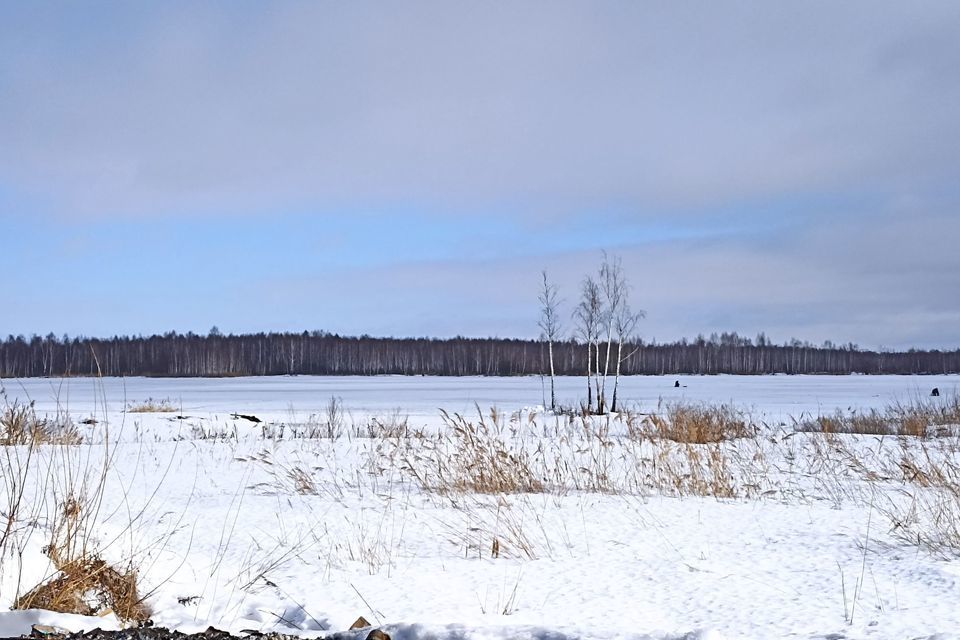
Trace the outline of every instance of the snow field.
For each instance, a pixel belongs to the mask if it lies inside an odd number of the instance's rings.
[[[283,396],[298,393],[269,380],[276,399],[251,391],[260,380],[225,381],[180,400],[175,390],[185,381],[151,381],[122,402],[107,401],[113,380],[86,398],[72,389],[69,408],[37,402],[38,409],[97,419],[97,424],[80,425],[84,446],[40,446],[24,480],[31,514],[4,555],[1,606],[56,572],[42,549],[50,541],[56,496],[81,488],[104,488],[88,533],[88,544],[111,563],[136,566],[156,624],[190,631],[212,625],[237,632],[253,629],[318,636],[345,629],[361,614],[398,638],[772,638],[840,638],[960,637],[958,566],[958,437],[923,438],[797,432],[780,379],[757,381],[744,415],[756,435],[700,445],[664,439],[644,414],[657,412],[657,400],[631,402],[632,410],[609,419],[557,416],[518,403],[520,391],[505,392],[508,403],[472,407],[446,385],[427,379],[424,395],[450,413],[398,410],[368,379],[336,409],[324,398],[293,402]],[[856,378],[797,379],[804,394],[813,390],[824,415],[840,409],[882,407],[920,389],[890,393],[903,380]],[[117,623],[113,620],[13,612],[0,615],[0,624],[22,633],[37,616],[72,629]],[[176,411],[149,414],[123,411],[150,398],[177,398]],[[716,387],[695,400],[727,402],[737,380],[696,380]],[[288,379],[295,389],[327,385],[328,380]],[[24,461],[25,447],[5,447],[8,455]],[[933,382],[943,390],[955,388],[956,377]],[[838,380],[857,383],[841,392],[828,388]],[[513,381],[478,382],[495,389]],[[800,398],[803,414],[812,401]],[[231,415],[257,416],[259,423]]]

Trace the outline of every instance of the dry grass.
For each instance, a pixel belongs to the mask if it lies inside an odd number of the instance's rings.
[[[264,472],[266,476],[262,481],[256,482],[248,487],[262,495],[293,495],[310,496],[321,495],[336,499],[343,497],[343,489],[336,472],[337,465],[335,460],[328,460],[319,446],[309,451],[301,451],[296,457],[296,461],[290,460],[283,456],[278,460],[272,451],[264,449],[255,454],[233,458],[238,462],[251,463]]]
[[[549,551],[549,539],[537,518],[536,508],[528,502],[526,496],[520,496],[509,500],[505,497],[477,496],[455,505],[456,517],[438,523],[447,536],[449,541],[461,549],[464,557],[497,559],[504,558],[535,560],[538,556],[538,549],[543,548]]]
[[[891,534],[905,543],[916,545],[938,556],[955,558],[960,552],[960,461],[960,442],[955,438],[935,438],[928,439],[902,438],[898,443],[898,449],[885,458],[878,475],[896,484],[898,490],[878,508],[890,523]]]
[[[286,470],[287,476],[292,485],[295,492],[302,495],[316,495],[318,492],[316,484],[311,474],[300,466],[295,466]]]
[[[13,609],[44,609],[59,612],[93,616],[110,611],[122,620],[141,622],[149,619],[150,611],[144,604],[137,587],[138,579],[136,571],[132,569],[121,571],[109,565],[97,556],[91,556],[59,564],[57,575],[35,587],[15,601]]]
[[[463,547],[463,553],[473,557],[531,557],[550,546],[539,537],[533,512],[519,505],[539,494],[583,494],[697,496],[723,500],[766,499],[802,504],[826,499],[838,507],[874,505],[888,519],[894,538],[942,555],[960,553],[960,456],[960,438],[916,438],[934,433],[930,425],[949,427],[958,416],[955,400],[939,398],[846,415],[821,417],[815,429],[780,429],[753,422],[746,413],[728,405],[661,404],[653,415],[631,410],[608,416],[490,411],[479,411],[470,419],[458,414],[443,414],[444,428],[437,432],[411,429],[405,420],[371,421],[367,435],[374,440],[369,466],[380,474],[399,470],[412,485],[463,511],[468,521],[449,527],[450,539]],[[309,482],[297,483],[297,468],[283,469],[285,492],[311,493]],[[325,492],[315,473],[302,466],[316,490]],[[888,437],[890,433],[911,434],[903,437]]]
[[[0,538],[0,578],[4,578],[8,572],[18,574],[17,582],[22,568],[22,558],[35,529],[35,524],[43,513],[44,500],[32,477],[40,463],[38,459],[39,438],[36,430],[31,425],[34,412],[18,405],[8,406],[3,413],[3,444],[0,459],[0,479],[4,492]]]
[[[38,608],[86,615],[99,614],[109,610],[123,620],[144,621],[150,616],[137,589],[137,573],[132,567],[122,570],[104,561],[94,540],[101,521],[101,509],[114,452],[107,443],[103,448],[100,462],[90,455],[93,448],[75,446],[81,443],[81,436],[67,413],[52,418],[38,416],[32,403],[25,405],[15,401],[6,405],[0,415],[0,445],[3,451],[0,472],[7,495],[3,534],[0,538],[0,561],[3,571],[16,575],[16,591],[11,599],[15,609]],[[50,536],[44,550],[54,571],[24,593],[21,589],[24,555],[31,537],[44,531]],[[109,437],[104,424],[104,442],[109,443]]]
[[[895,403],[887,407],[887,414],[895,426],[897,433],[903,435],[926,436],[937,436],[949,433],[950,429],[960,427],[960,397],[954,393],[949,395],[935,398],[931,397],[917,397],[910,401],[902,403]]]
[[[905,416],[903,421],[896,420],[889,414],[872,409],[864,412],[848,412],[838,411],[831,415],[821,415],[797,425],[797,431],[830,434],[887,435],[898,435],[921,436],[925,435],[926,425],[910,416]]]
[[[905,543],[918,546],[937,556],[945,558],[954,558],[960,555],[960,497],[955,486],[948,490],[942,489],[907,493],[907,500],[880,507],[880,511],[890,522],[891,534]]]
[[[142,402],[129,404],[126,409],[127,413],[173,413],[179,410],[170,398],[158,399],[149,398]]]
[[[881,435],[892,434],[893,430],[887,420],[876,410],[858,414],[854,413],[846,414],[840,410],[832,415],[822,415],[800,425],[799,431],[813,432],[829,434],[840,434]]]
[[[496,413],[492,412],[491,420],[487,421],[481,414],[478,423],[470,422],[457,413],[452,416],[443,411],[443,420],[452,433],[455,453],[448,459],[449,463],[446,469],[438,468],[438,475],[445,480],[437,488],[459,492],[486,494],[515,493],[541,493],[544,489],[544,483],[534,471],[534,463],[530,455],[520,447],[513,446],[504,439],[502,426]]]
[[[326,407],[325,418],[320,435],[329,439],[338,439],[343,435],[345,426],[345,418],[342,399],[334,396],[331,396]]]
[[[224,442],[239,440],[239,432],[236,424],[223,424],[219,423],[212,425],[205,424],[201,422],[189,422],[188,439],[193,440],[219,441]]]
[[[424,437],[423,429],[417,429],[411,428],[408,417],[398,409],[383,416],[375,416],[370,418],[364,431],[357,429],[354,437],[366,437],[372,439],[392,439],[416,437]]]
[[[693,495],[718,498],[736,498],[742,495],[735,475],[738,470],[728,454],[721,446],[715,444],[699,447],[684,443],[683,449],[686,456],[685,468],[682,472],[674,474],[672,479],[675,488],[680,495]]]
[[[264,421],[259,423],[262,439],[275,441],[282,440],[315,440],[320,439],[337,440],[348,434],[347,423],[353,421],[344,408],[342,399],[332,396],[322,411],[310,413],[306,418],[301,418],[291,404],[289,411],[289,416],[285,421],[278,423]]]
[[[142,622],[149,619],[150,612],[138,590],[138,573],[132,565],[123,570],[104,561],[92,543],[91,535],[104,485],[100,483],[95,490],[99,492],[90,499],[77,498],[70,494],[63,500],[56,493],[52,499],[57,515],[52,523],[51,538],[44,550],[55,570],[53,574],[14,600],[13,609],[40,609],[91,616],[111,612],[123,621]]]
[[[535,461],[516,439],[509,438],[500,414],[493,410],[488,420],[478,408],[479,421],[471,422],[459,414],[441,413],[446,428],[445,432],[433,438],[424,438],[411,447],[409,440],[396,444],[401,451],[401,468],[418,482],[423,490],[444,493],[506,494],[513,493],[542,493],[545,489],[544,479],[535,471]]]
[[[668,414],[675,422],[644,423],[640,429],[637,414],[581,418],[544,414],[545,424],[512,416],[508,422],[499,411],[487,416],[478,411],[478,420],[469,420],[458,414],[444,414],[447,428],[438,433],[382,441],[379,445],[380,467],[398,469],[425,491],[461,498],[473,494],[601,493],[612,495],[693,495],[723,499],[778,495],[775,479],[771,476],[767,449],[773,446],[760,438],[745,437],[756,430],[738,413],[729,408],[675,407]]]
[[[109,611],[122,620],[140,622],[148,620],[150,613],[138,591],[138,574],[132,566],[121,570],[103,560],[93,541],[101,504],[107,488],[106,479],[110,458],[106,457],[102,468],[86,468],[77,473],[67,447],[50,468],[48,479],[53,489],[47,507],[52,511],[46,519],[50,524],[50,542],[43,548],[56,572],[14,601],[14,609],[36,608],[83,615],[101,615]]]
[[[917,547],[939,557],[956,558],[960,553],[960,437],[916,437],[932,435],[926,420],[935,413],[915,410],[914,406],[902,413],[870,412],[870,420],[857,423],[866,431],[853,433],[829,431],[808,433],[801,436],[808,446],[800,454],[803,465],[793,471],[788,481],[801,477],[813,482],[816,499],[830,499],[839,508],[848,503],[877,510],[887,521],[890,535],[901,543]],[[898,425],[890,417],[899,415],[912,419],[922,415],[922,429],[907,427],[900,433],[889,432]],[[883,417],[878,434],[870,426],[878,415]],[[909,419],[899,425],[910,424]]]
[[[22,445],[59,444],[69,445],[81,443],[82,439],[77,428],[68,415],[64,414],[53,418],[41,417],[37,415],[33,403],[23,404],[16,402],[5,407],[0,417],[0,446]]]
[[[948,435],[960,429],[960,398],[956,393],[947,396],[935,397],[915,397],[910,400],[891,403],[881,410],[873,409],[862,411],[838,411],[831,415],[821,416],[797,423],[797,430],[811,432],[856,434],[867,435],[894,435],[918,437],[927,437]]]
[[[757,429],[751,425],[744,413],[728,405],[717,405],[670,403],[664,406],[660,405],[657,412],[646,417],[645,422],[650,434],[657,437],[683,443],[694,444],[716,443],[739,438],[750,438],[756,435]]]
[[[462,415],[442,413],[446,426],[451,429],[455,443],[455,453],[446,474],[446,487],[455,491],[485,494],[518,493],[539,493],[545,491],[544,483],[534,470],[534,462],[530,454],[518,446],[511,446],[503,436],[503,426],[496,411],[491,411],[491,417],[488,422],[481,413],[478,423],[469,422]]]

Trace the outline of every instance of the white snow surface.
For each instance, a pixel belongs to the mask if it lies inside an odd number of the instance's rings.
[[[440,407],[451,412],[472,412],[476,404],[485,410],[493,406],[509,411],[548,403],[550,378],[534,376],[523,377],[311,376],[276,376],[233,378],[128,378],[18,379],[1,381],[9,397],[35,401],[39,409],[54,410],[59,406],[79,413],[101,408],[105,400],[111,410],[148,399],[168,399],[185,412],[222,413],[252,411],[284,413],[294,410],[307,413],[321,411],[331,396],[341,398],[347,409],[359,414],[381,414],[397,409],[414,418],[436,419]],[[934,386],[946,395],[960,387],[960,376],[870,376],[856,375],[834,376],[626,376],[621,378],[619,394],[623,402],[649,409],[660,399],[733,404],[743,409],[760,411],[774,419],[831,413],[836,409],[881,407],[890,401],[928,395]],[[585,377],[560,377],[556,379],[557,404],[569,407],[578,406],[585,396]]]
[[[698,494],[688,473],[671,476],[671,463],[687,455],[681,445],[629,440],[625,419],[596,423],[604,437],[584,437],[582,423],[552,416],[540,406],[549,395],[548,378],[332,377],[301,376],[218,379],[52,379],[2,380],[7,405],[32,401],[40,414],[70,416],[85,438],[81,446],[42,446],[26,494],[38,506],[50,492],[50,469],[97,468],[105,456],[111,462],[92,540],[108,562],[136,565],[155,624],[190,632],[213,626],[235,632],[252,629],[320,637],[345,630],[361,615],[400,640],[631,638],[638,639],[805,638],[960,638],[960,563],[951,552],[910,543],[891,518],[924,491],[896,476],[903,453],[919,445],[889,436],[837,436],[794,432],[795,423],[814,416],[872,409],[927,396],[933,386],[951,398],[960,383],[958,376],[711,376],[628,377],[620,380],[620,403],[643,415],[673,401],[734,405],[763,427],[757,438],[732,441],[715,448],[731,461],[715,477],[736,477],[733,497]],[[515,455],[527,455],[544,475],[567,464],[543,492],[490,494],[429,489],[410,470],[435,478],[438,454],[456,455],[457,440],[439,410],[480,421],[478,410]],[[39,506],[20,534],[22,559],[6,554],[0,581],[0,637],[28,633],[37,622],[75,630],[116,626],[117,619],[10,610],[15,596],[56,573],[42,550],[50,536],[51,510]],[[329,422],[330,397],[342,399],[340,437],[297,437]],[[572,407],[586,395],[583,378],[560,378],[557,402]],[[955,461],[958,437],[938,438],[923,454]],[[405,420],[411,431],[388,437],[369,437],[370,424],[395,425]],[[151,413],[126,411],[148,400],[167,403],[174,411]],[[366,630],[341,636],[365,639]]]

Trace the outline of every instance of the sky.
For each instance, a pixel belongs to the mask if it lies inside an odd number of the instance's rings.
[[[584,277],[596,273],[604,251],[622,258],[633,308],[646,310],[639,337],[661,341],[725,331],[884,348],[958,348],[960,332],[960,2],[454,2],[241,2],[2,2],[0,15],[0,334],[103,336],[188,331],[324,330],[347,335],[537,337],[539,272],[545,269],[560,291],[565,331]]]

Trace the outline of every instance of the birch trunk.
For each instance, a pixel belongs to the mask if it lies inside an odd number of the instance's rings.
[[[553,344],[551,339],[548,345],[551,382],[551,410],[555,411],[556,407],[555,396],[555,374],[553,350]]]
[[[587,373],[586,378],[588,395],[587,393],[587,411],[592,413],[593,407],[592,371],[592,348],[589,342],[587,344]]]
[[[611,408],[611,412],[617,412],[617,396],[622,358],[622,346],[623,342],[622,339],[618,341],[618,352],[615,373],[615,380],[613,390]]]
[[[608,327],[608,333],[606,345],[606,349],[604,369],[602,379],[599,413],[605,413],[606,405],[606,397],[605,395],[606,383],[609,371],[610,358],[612,342],[612,329]]]
[[[600,353],[600,342],[596,340],[595,345],[596,358],[595,361],[596,366],[594,382],[595,386],[595,393],[597,405],[597,414],[601,414],[603,411],[603,398],[601,384],[600,361],[601,360]]]

